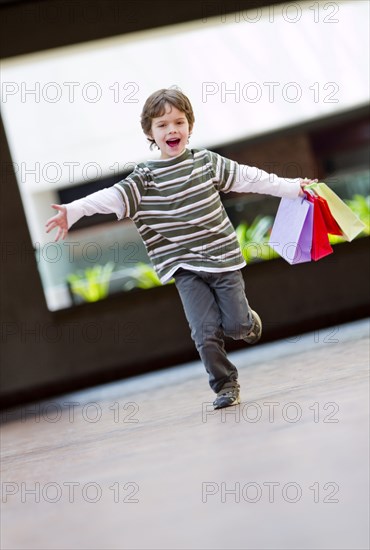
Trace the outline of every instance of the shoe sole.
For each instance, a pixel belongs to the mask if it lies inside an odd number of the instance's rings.
[[[240,398],[237,398],[231,403],[220,406],[215,406],[214,404],[214,410],[218,410],[224,408],[231,407],[229,406],[239,405],[241,402]]]
[[[260,332],[258,336],[256,337],[250,338],[248,337],[244,338],[244,341],[249,344],[253,344],[258,342],[261,338],[262,334],[262,322],[260,317],[257,312],[251,309],[250,311],[257,321],[260,327]]]

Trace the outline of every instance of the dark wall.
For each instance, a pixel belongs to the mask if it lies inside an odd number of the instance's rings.
[[[219,17],[222,22],[227,14],[237,12],[243,17],[243,10],[282,3],[278,0],[191,0],[174,2],[167,0],[40,0],[34,1],[5,2],[0,6],[1,20],[1,58],[8,57],[117,35],[195,20],[206,20],[211,17]]]
[[[1,220],[1,395],[6,406],[92,384],[98,383],[196,358],[194,349],[176,290],[173,286],[114,296],[95,304],[85,304],[67,311],[51,312],[47,309],[15,176],[11,168],[11,160],[2,124],[0,128],[1,165],[0,206]],[[1,5],[0,9],[2,57],[6,57],[147,28],[219,14],[220,9],[232,11],[265,3],[247,2],[167,2],[58,1],[16,2]],[[250,146],[248,154],[260,164],[276,157],[282,163],[292,161],[302,163],[309,175],[314,175],[316,163],[307,134],[300,129],[284,137],[272,138]],[[330,311],[330,304],[315,300],[308,311],[308,323],[300,318],[299,330],[312,328],[315,317],[321,324],[332,323],[334,314],[339,322],[364,315],[364,304],[369,304],[368,295],[359,303],[362,287],[357,283],[355,296],[349,293],[345,302],[339,301],[340,294],[335,293],[332,302],[338,305]],[[258,285],[253,284],[252,266],[248,281],[252,299],[259,302],[264,314],[268,315],[269,290],[261,295]],[[291,318],[280,322],[280,326],[266,327],[265,340],[283,335],[295,330]],[[368,281],[368,267],[362,250],[356,243],[357,261],[362,265],[361,280]],[[329,272],[310,267],[311,277],[333,277],[336,267],[344,268],[344,259]],[[281,268],[290,274],[289,284],[301,290],[289,265]],[[278,273],[280,263],[273,262],[269,268],[272,275]],[[256,272],[259,281],[267,268],[258,266]],[[281,291],[266,283],[272,295]],[[234,159],[241,155],[240,143],[235,150]]]

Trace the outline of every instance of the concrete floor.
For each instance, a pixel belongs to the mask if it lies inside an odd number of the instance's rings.
[[[213,398],[201,363],[194,363],[60,397],[4,413],[2,429],[1,522],[1,546],[2,550],[19,549],[309,549],[369,549],[369,386],[369,324],[366,320],[271,344],[261,344],[230,355],[239,369],[242,389],[242,405],[214,412],[210,404]]]

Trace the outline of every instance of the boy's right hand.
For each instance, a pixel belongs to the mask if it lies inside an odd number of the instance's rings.
[[[48,233],[56,227],[58,227],[58,231],[54,242],[58,241],[60,238],[65,239],[68,232],[67,210],[65,206],[54,204],[52,204],[51,207],[58,211],[58,213],[47,221],[45,225],[46,227],[46,232]]]

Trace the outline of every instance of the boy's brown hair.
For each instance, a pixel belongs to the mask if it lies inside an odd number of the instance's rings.
[[[141,126],[146,136],[149,136],[151,131],[152,119],[158,117],[165,115],[165,108],[166,104],[170,104],[185,114],[189,124],[189,132],[191,132],[194,124],[195,119],[192,107],[190,102],[186,95],[182,93],[179,89],[175,87],[163,88],[151,94],[145,102],[141,115]],[[150,143],[150,150],[156,144],[154,140],[149,137],[146,137]]]

